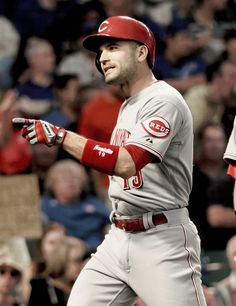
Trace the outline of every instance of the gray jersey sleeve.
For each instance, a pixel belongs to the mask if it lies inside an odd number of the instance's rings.
[[[171,142],[176,142],[180,143],[182,141],[177,136],[182,124],[183,120],[182,112],[176,105],[171,102],[169,103],[165,101],[158,101],[158,104],[154,97],[154,99],[150,101],[142,108],[137,117],[137,123],[128,140],[126,144],[132,144],[140,147],[148,151],[157,156],[161,162]]]
[[[230,136],[223,159],[227,162],[231,164],[236,164],[236,118],[235,116],[233,127],[233,129]]]

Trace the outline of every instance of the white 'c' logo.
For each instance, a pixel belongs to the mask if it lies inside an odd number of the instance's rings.
[[[110,23],[108,21],[104,21],[100,26],[98,30],[99,33],[105,31],[106,30],[108,26],[106,26]]]

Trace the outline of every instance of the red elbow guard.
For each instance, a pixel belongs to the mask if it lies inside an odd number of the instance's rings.
[[[112,145],[101,142],[98,142],[91,139],[88,139],[85,145],[82,156],[81,161],[83,164],[97,170],[106,174],[111,175],[113,174],[116,163],[118,156],[119,150],[119,146]]]

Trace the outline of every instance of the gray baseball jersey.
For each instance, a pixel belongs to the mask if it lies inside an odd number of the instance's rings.
[[[154,162],[147,165],[133,177],[127,180],[115,176],[111,177],[110,182],[109,194],[113,204],[113,209],[118,213],[122,215],[136,215],[151,211],[160,211],[179,208],[187,205],[192,183],[191,177],[192,171],[193,141],[192,118],[191,114],[184,100],[179,92],[162,80],[153,84],[125,101],[120,110],[117,123],[111,139],[111,144],[118,145],[133,144],[152,153],[160,163]]]
[[[116,126],[110,143],[118,145],[133,144],[151,152],[160,162],[154,162],[145,166],[138,174],[127,181],[115,176],[111,177],[109,193],[112,200],[115,212],[127,216],[142,215],[149,215],[156,211],[162,211],[169,222],[151,228],[146,231],[130,233],[116,227],[112,223],[111,230],[83,270],[74,285],[67,306],[97,306],[112,305],[116,306],[133,305],[137,295],[143,299],[148,306],[206,306],[200,278],[200,240],[195,226],[189,219],[188,212],[186,208],[191,187],[193,134],[191,114],[181,95],[173,88],[163,81],[153,84],[127,100],[121,108]]]
[[[236,162],[236,117],[235,117],[233,126],[233,130],[232,131],[227,145],[226,150],[224,154],[224,160],[228,162],[228,163],[235,164]]]

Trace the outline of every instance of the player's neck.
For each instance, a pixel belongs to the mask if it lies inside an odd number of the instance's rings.
[[[127,98],[135,95],[142,90],[150,86],[154,83],[158,81],[157,80],[154,76],[152,72],[153,71],[151,71],[144,75],[137,75],[137,77],[129,83],[121,85],[121,89],[125,97]]]

